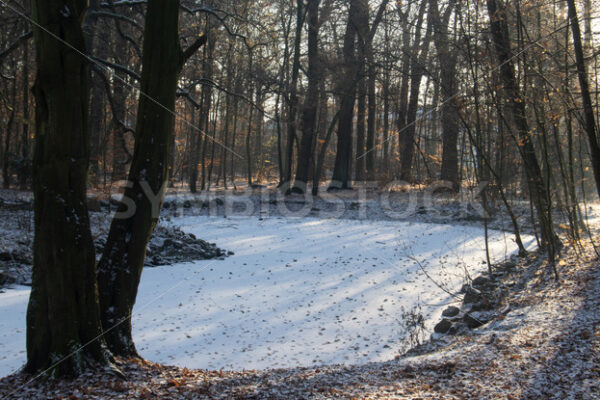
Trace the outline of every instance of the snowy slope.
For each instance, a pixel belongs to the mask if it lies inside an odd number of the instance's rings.
[[[171,266],[145,269],[134,314],[134,338],[142,355],[152,361],[194,368],[222,369],[250,369],[303,366],[334,363],[354,364],[391,359],[406,347],[402,313],[420,306],[429,332],[437,321],[444,305],[454,300],[438,284],[456,293],[464,281],[466,270],[473,275],[486,268],[482,228],[401,222],[310,219],[197,217],[177,218],[171,222],[186,231],[236,253],[224,260],[202,261]],[[0,295],[0,376],[11,373],[25,361],[25,314],[28,291],[24,288],[15,288]],[[517,250],[511,237],[503,233],[493,231],[490,245],[493,258],[498,261]],[[414,260],[418,260],[435,283],[426,276]],[[532,238],[526,237],[527,244],[532,245]]]

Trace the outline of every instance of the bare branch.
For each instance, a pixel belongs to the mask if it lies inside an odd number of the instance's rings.
[[[208,38],[206,34],[202,34],[197,38],[192,45],[190,45],[187,49],[183,51],[182,56],[182,64],[183,64],[202,46],[206,43]]]
[[[141,76],[136,72],[120,64],[114,63],[94,56],[90,56],[91,59],[96,62],[100,63],[117,71],[123,72],[124,73],[138,81],[142,80],[141,79]]]
[[[19,47],[21,43],[26,41],[32,37],[32,31],[28,31],[30,32],[27,32],[22,35],[17,39],[7,48],[1,52],[0,53],[0,62],[8,55]]]

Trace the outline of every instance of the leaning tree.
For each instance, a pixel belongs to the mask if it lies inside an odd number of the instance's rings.
[[[183,65],[206,41],[206,36],[202,35],[184,51],[180,46],[179,29],[180,1],[149,0],[147,6],[142,63],[141,90],[138,107],[133,158],[129,173],[128,184],[123,196],[131,200],[131,204],[122,201],[118,212],[112,222],[102,257],[98,265],[98,282],[100,293],[101,316],[107,344],[113,354],[128,357],[137,356],[131,333],[131,316],[143,268],[147,243],[157,223],[169,174],[169,163],[174,125],[177,82]]]

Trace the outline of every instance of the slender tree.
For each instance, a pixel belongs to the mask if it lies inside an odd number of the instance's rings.
[[[592,103],[582,42],[581,32],[575,4],[574,0],[567,0],[568,10],[576,59],[577,71],[581,93],[581,97],[583,105],[584,123],[585,132],[588,138],[588,143],[590,150],[590,156],[598,194],[600,197],[600,146],[598,142],[596,120]]]

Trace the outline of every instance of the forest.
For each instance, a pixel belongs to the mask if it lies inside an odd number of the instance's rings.
[[[211,399],[452,398],[463,399],[600,398],[600,249],[597,241],[600,230],[600,2],[591,0],[0,0],[0,399],[68,398],[72,399],[143,398]]]

